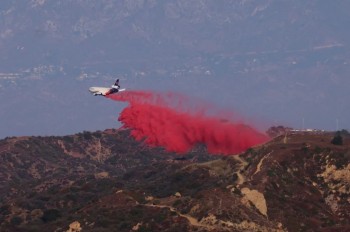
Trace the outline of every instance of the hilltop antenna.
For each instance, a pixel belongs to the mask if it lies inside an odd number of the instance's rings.
[[[303,132],[305,129],[305,126],[304,128],[305,124],[305,120],[306,119],[302,118],[302,128]]]
[[[283,141],[284,144],[287,144],[288,138],[287,137],[288,133],[286,130],[285,135]]]
[[[339,129],[339,121],[337,117],[336,119],[336,131],[340,130]]]

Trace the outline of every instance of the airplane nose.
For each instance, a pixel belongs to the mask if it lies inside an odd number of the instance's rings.
[[[90,87],[89,90],[90,92],[94,92],[94,87]]]

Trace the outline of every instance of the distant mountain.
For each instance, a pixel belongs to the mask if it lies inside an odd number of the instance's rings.
[[[174,90],[212,101],[223,107],[247,115],[258,115],[254,120],[266,122],[269,127],[272,123],[287,124],[301,129],[303,120],[308,128],[338,129],[350,127],[348,120],[350,113],[348,105],[349,93],[350,52],[349,48],[350,34],[348,27],[350,23],[350,3],[346,1],[333,2],[313,0],[306,1],[256,0],[195,1],[177,0],[141,0],[129,1],[103,0],[99,1],[47,0],[15,1],[3,0],[0,9],[0,129],[0,138],[15,135],[63,135],[85,130],[94,130],[113,127],[114,123],[111,119],[121,107],[111,109],[110,104],[89,99],[86,88],[92,85],[109,85],[119,76],[128,89],[141,89]],[[103,112],[98,119],[97,114],[102,108]]]
[[[184,156],[168,153],[159,148],[149,148],[131,139],[128,131],[107,130],[103,132],[85,132],[74,135],[59,137],[13,137],[0,140],[0,231],[36,231],[40,230],[61,231],[76,231],[80,229],[84,231],[316,231],[349,231],[350,205],[349,157],[350,139],[347,135],[342,135],[344,145],[333,145],[331,141],[334,135],[330,133],[318,132],[289,132],[290,135],[277,137],[267,144],[249,149],[244,153],[237,156],[220,157],[207,154],[206,150],[200,146]]]
[[[336,48],[346,46],[350,38],[350,33],[346,29],[350,19],[346,11],[350,6],[348,2],[327,3],[314,0],[293,2],[273,0],[252,0],[211,2],[206,0],[191,2],[181,0],[171,1],[116,1],[112,0],[90,1],[61,1],[35,0],[26,2],[5,0],[1,7],[2,26],[1,35],[1,49],[6,55],[1,57],[2,69],[10,69],[32,68],[38,65],[60,65],[80,68],[103,65],[110,70],[115,70],[110,64],[121,62],[126,63],[130,60],[135,64],[138,59],[142,66],[151,65],[147,61],[152,56],[151,62],[166,62],[165,57],[170,60],[184,58],[189,59],[200,56],[204,62],[221,62],[224,58],[228,63],[231,58],[240,62],[249,62],[251,57],[257,59],[260,64],[292,62],[303,63],[300,57],[305,52],[316,54],[318,50],[329,49],[324,58],[336,58],[326,56]],[[307,59],[309,66],[316,60]],[[238,67],[248,65],[241,63]],[[315,59],[324,60],[316,56]]]

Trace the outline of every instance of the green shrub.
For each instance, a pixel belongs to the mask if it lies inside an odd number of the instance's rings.
[[[140,232],[153,232],[153,230],[152,229],[147,227],[146,225],[142,225],[138,230]]]
[[[71,136],[64,136],[63,139],[64,142],[69,143],[74,143],[74,138]]]
[[[271,177],[276,176],[275,171],[271,169],[270,168],[267,172],[268,176]]]
[[[155,201],[154,199],[154,203],[155,205],[159,205],[161,203],[160,200],[156,199]]]
[[[331,142],[332,144],[337,145],[343,145],[343,139],[340,132],[338,131],[333,138]]]
[[[314,152],[317,154],[318,154],[322,153],[323,149],[321,147],[317,146],[314,148]]]
[[[23,220],[21,217],[15,216],[11,219],[11,222],[10,220],[11,225],[13,225],[17,226],[21,224]]]
[[[180,202],[182,201],[178,199],[173,203],[173,207],[179,206],[182,202]]]
[[[87,131],[84,131],[83,133],[83,137],[85,140],[89,140],[93,139],[92,133]]]
[[[61,214],[59,210],[55,209],[51,209],[44,211],[44,213],[41,219],[46,223],[47,222],[55,221],[56,220],[61,217]]]
[[[143,208],[139,207],[134,207],[130,212],[131,217],[134,219],[139,219],[143,217],[144,216],[144,212]]]

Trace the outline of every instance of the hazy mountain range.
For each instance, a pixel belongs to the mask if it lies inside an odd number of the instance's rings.
[[[88,94],[87,88],[92,85],[103,86],[112,84],[115,78],[120,77],[122,86],[131,89],[144,89],[176,91],[213,102],[225,109],[244,115],[264,129],[273,124],[282,124],[297,128],[306,127],[332,130],[349,127],[350,110],[348,106],[349,94],[350,52],[349,45],[350,3],[346,1],[331,2],[314,0],[306,1],[269,0],[213,1],[204,0],[192,1],[182,0],[168,1],[146,0],[123,1],[103,0],[99,1],[47,0],[18,1],[2,0],[0,11],[0,137],[16,135],[61,135],[80,131],[118,127],[117,116],[123,106],[100,98],[94,98]]]

